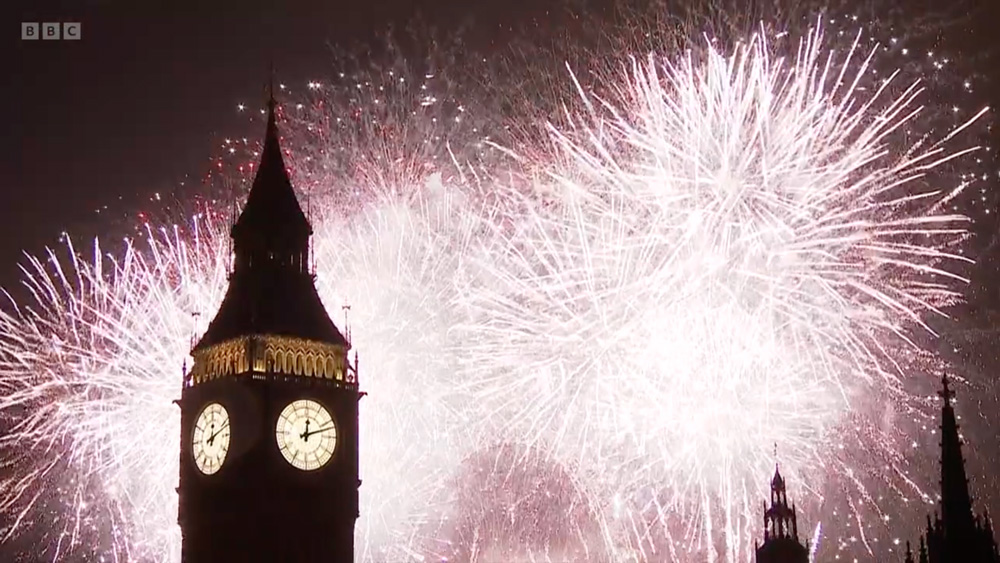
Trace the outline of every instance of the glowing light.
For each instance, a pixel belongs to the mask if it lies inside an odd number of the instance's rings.
[[[803,483],[805,505],[829,475],[844,474],[862,503],[877,504],[857,469],[879,467],[899,491],[924,495],[899,459],[913,439],[897,428],[896,413],[919,401],[904,392],[902,366],[923,361],[911,331],[954,299],[965,219],[947,209],[965,185],[934,186],[925,179],[967,151],[946,149],[961,127],[934,143],[908,137],[921,88],[888,80],[873,89],[859,87],[874,55],[855,40],[847,51],[827,51],[818,31],[798,43],[770,44],[760,36],[730,52],[713,44],[683,57],[635,59],[620,73],[598,68],[591,84],[574,80],[580,96],[565,102],[565,118],[548,125],[549,136],[515,144],[510,161],[474,160],[484,145],[460,153],[445,127],[477,128],[474,110],[407,129],[412,112],[450,103],[425,82],[413,81],[413,106],[397,122],[372,118],[393,99],[366,80],[351,81],[351,91],[371,92],[378,102],[294,117],[308,154],[296,162],[297,184],[311,189],[319,290],[330,312],[349,304],[352,340],[361,353],[363,474],[358,550],[366,562],[426,557],[517,559],[614,557],[738,560],[747,552],[775,441],[791,481]],[[77,553],[171,560],[178,558],[176,503],[178,412],[170,402],[179,395],[183,357],[222,299],[229,259],[222,203],[186,228],[149,228],[145,243],[129,242],[121,252],[84,258],[73,248],[28,261],[25,279],[31,298],[0,314],[0,387],[10,476],[3,484],[0,510],[14,518],[9,533],[44,530],[47,557]],[[333,127],[361,131],[358,138],[327,136]]]

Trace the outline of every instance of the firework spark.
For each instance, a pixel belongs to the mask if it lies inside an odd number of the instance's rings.
[[[928,180],[936,168],[966,153],[945,148],[961,128],[934,143],[909,140],[904,130],[917,118],[919,87],[884,78],[876,89],[861,88],[876,52],[825,50],[822,35],[815,31],[800,42],[768,42],[762,34],[728,52],[710,46],[684,57],[635,59],[620,72],[596,70],[593,85],[575,82],[580,98],[565,101],[565,120],[548,125],[549,136],[521,143],[504,169],[493,160],[469,169],[446,134],[412,160],[400,148],[419,141],[421,131],[380,127],[348,142],[350,150],[370,154],[361,176],[343,171],[362,160],[317,149],[296,162],[309,184],[329,188],[314,199],[318,287],[331,313],[348,304],[354,342],[362,353],[363,411],[361,558],[396,562],[417,555],[517,559],[738,559],[749,549],[763,476],[772,468],[771,444],[778,442],[787,471],[816,492],[830,475],[888,461],[895,486],[920,494],[899,460],[892,429],[880,431],[869,421],[884,403],[906,408],[912,399],[902,391],[910,330],[954,298],[964,219],[946,210],[963,185],[938,186]],[[208,212],[190,227],[152,230],[142,248],[130,242],[117,259],[55,255],[29,262],[25,273],[33,304],[0,314],[0,373],[5,451],[15,451],[0,500],[10,533],[33,527],[51,531],[46,555],[88,552],[109,558],[173,560],[177,558],[176,484],[180,363],[221,299],[229,258],[221,219]],[[365,194],[352,210],[328,190],[346,182]],[[325,135],[332,121],[300,117]],[[338,143],[305,126],[310,143]],[[862,499],[872,495],[859,477],[853,482]],[[858,447],[873,449],[873,461],[858,460]]]
[[[897,351],[925,315],[954,300],[957,277],[947,269],[962,258],[948,250],[962,240],[965,220],[946,206],[963,188],[927,185],[927,171],[964,153],[948,153],[939,145],[899,145],[895,140],[916,112],[917,83],[891,97],[892,76],[873,92],[855,87],[870,69],[869,52],[827,53],[818,31],[801,42],[794,57],[781,58],[761,35],[729,54],[713,49],[678,60],[638,60],[602,84],[611,95],[600,97],[581,91],[584,105],[551,129],[559,159],[546,154],[538,164],[551,179],[544,192],[523,204],[528,214],[508,236],[510,251],[495,263],[497,282],[468,296],[474,322],[463,328],[470,347],[467,383],[482,410],[479,419],[546,450],[581,473],[608,517],[633,536],[619,539],[652,560],[668,545],[670,560],[680,560],[691,547],[734,560],[746,552],[764,474],[775,463],[770,444],[779,443],[787,472],[819,489],[822,477],[854,468],[828,452],[852,430],[844,416],[874,408],[872,396],[901,394]]]

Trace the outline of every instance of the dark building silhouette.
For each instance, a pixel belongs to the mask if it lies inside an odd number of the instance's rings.
[[[348,359],[349,343],[327,315],[316,289],[310,266],[311,227],[298,202],[284,164],[276,122],[276,105],[272,92],[261,159],[248,199],[231,232],[235,256],[227,293],[214,319],[193,350],[194,365],[184,376],[181,400],[181,441],[179,495],[179,521],[182,532],[182,560],[186,563],[231,561],[248,562],[353,562],[354,530],[359,513],[358,410],[357,355],[352,366]]]
[[[905,563],[1000,563],[1000,556],[989,516],[985,512],[981,517],[974,514],[961,448],[962,443],[952,401],[954,394],[949,388],[947,376],[942,379],[942,391],[938,394],[943,398],[941,432],[941,486],[940,513],[928,517],[926,530],[920,539],[919,550],[915,556],[908,541]]]
[[[777,467],[771,482],[771,493],[770,506],[764,505],[764,543],[755,546],[757,563],[808,563],[809,554],[807,544],[803,545],[798,539],[797,516],[794,504],[789,507],[785,482]]]

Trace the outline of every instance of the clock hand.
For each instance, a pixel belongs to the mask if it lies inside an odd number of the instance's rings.
[[[229,424],[228,419],[222,426],[209,437],[206,443],[210,446],[212,446],[214,442],[215,437],[225,429]]]
[[[309,431],[307,427],[307,429],[300,437],[305,440],[307,440],[309,436],[323,432],[324,432],[335,427],[332,423],[317,430]]]

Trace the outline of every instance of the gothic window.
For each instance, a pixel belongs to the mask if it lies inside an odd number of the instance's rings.
[[[333,358],[328,357],[326,361],[326,372],[325,374],[327,378],[333,378],[335,373],[334,362]]]

